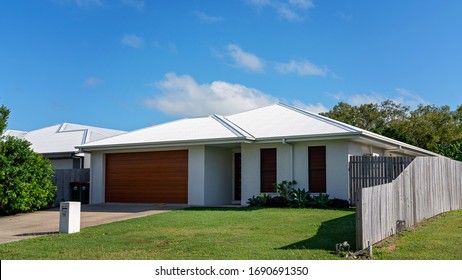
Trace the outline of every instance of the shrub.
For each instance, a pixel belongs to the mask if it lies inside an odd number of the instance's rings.
[[[247,202],[248,202],[249,206],[260,207],[268,207],[269,201],[271,200],[271,196],[267,194],[261,194],[258,196],[253,196],[250,198],[249,198]]]
[[[289,206],[289,203],[286,198],[285,198],[281,196],[274,196],[276,197],[271,197],[267,202],[267,207],[281,208],[285,208]]]
[[[328,203],[328,207],[331,208],[338,208],[336,209],[345,208],[349,208],[349,202],[346,200],[335,198],[334,199],[330,199]]]
[[[287,181],[285,180],[280,183],[276,184],[272,184],[275,188],[278,195],[279,196],[283,197],[288,201],[292,200],[291,199],[292,194],[294,190],[294,186],[298,183],[295,180],[291,181]]]
[[[312,197],[309,203],[309,206],[316,208],[328,208],[329,204],[329,196],[330,195],[321,193]]]
[[[54,173],[51,164],[42,156],[32,151],[29,142],[13,137],[5,137],[0,140],[0,213],[5,214],[12,214],[37,210],[43,207],[49,206],[54,200],[56,193],[56,189],[51,180]]]
[[[301,208],[307,207],[309,202],[311,198],[310,194],[304,189],[297,189],[292,192],[291,199],[289,202],[292,207]]]

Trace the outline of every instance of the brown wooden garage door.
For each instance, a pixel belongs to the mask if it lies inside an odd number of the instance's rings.
[[[187,203],[188,183],[188,150],[181,150],[179,151],[171,151],[149,152],[132,153],[110,154],[106,154],[106,202],[133,202],[178,203]]]

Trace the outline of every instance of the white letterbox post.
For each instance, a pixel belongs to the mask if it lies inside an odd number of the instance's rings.
[[[60,212],[59,229],[59,233],[69,233],[67,234],[78,232],[80,231],[80,222],[81,202],[72,202],[69,201],[65,202],[60,202]]]

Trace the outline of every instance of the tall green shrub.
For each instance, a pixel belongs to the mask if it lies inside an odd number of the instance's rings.
[[[3,214],[12,214],[37,210],[51,204],[54,200],[56,193],[56,189],[51,180],[54,173],[51,165],[48,160],[41,155],[34,152],[30,147],[30,143],[24,140],[9,136],[0,139],[0,212]]]

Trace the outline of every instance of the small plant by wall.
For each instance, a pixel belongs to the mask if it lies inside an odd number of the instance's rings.
[[[333,199],[329,199],[329,195],[321,193],[319,194],[312,194],[303,189],[299,188],[295,189],[296,181],[283,181],[280,183],[274,184],[276,191],[276,195],[272,195],[265,193],[263,193],[258,196],[253,196],[247,200],[249,206],[256,207],[297,208],[349,208],[349,201],[335,198]]]

